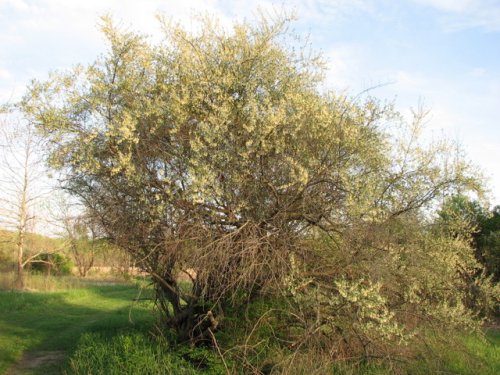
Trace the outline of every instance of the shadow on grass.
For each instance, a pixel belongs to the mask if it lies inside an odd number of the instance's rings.
[[[107,285],[105,286],[92,286],[82,289],[57,292],[0,292],[0,374],[6,371],[27,352],[44,351],[65,351],[68,358],[75,349],[82,334],[86,332],[97,332],[110,337],[126,331],[148,331],[152,327],[154,320],[151,303],[143,302],[132,302],[138,294],[138,287],[130,285]],[[32,372],[48,374],[53,371],[48,369],[42,369]],[[52,373],[61,373],[59,367]]]

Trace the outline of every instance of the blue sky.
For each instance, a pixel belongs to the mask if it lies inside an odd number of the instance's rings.
[[[104,41],[97,29],[98,17],[107,11],[134,29],[157,37],[160,32],[154,15],[159,11],[191,28],[190,16],[194,12],[208,12],[221,18],[224,23],[230,24],[232,19],[245,17],[251,19],[256,9],[291,9],[300,17],[294,27],[299,34],[308,34],[314,49],[322,51],[329,62],[327,81],[333,88],[355,94],[374,86],[383,85],[372,91],[372,95],[396,101],[398,108],[404,113],[422,101],[431,112],[427,120],[430,132],[445,134],[463,145],[469,158],[489,177],[492,203],[500,205],[500,0],[290,0],[286,1],[144,0],[0,0],[0,102],[18,99],[30,78],[44,78],[50,70],[68,68],[77,63],[91,62],[98,54],[105,51]]]

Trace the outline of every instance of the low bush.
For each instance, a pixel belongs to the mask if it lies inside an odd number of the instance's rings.
[[[70,258],[65,255],[61,253],[42,253],[37,256],[31,261],[30,267],[32,271],[37,271],[50,274],[63,275],[70,275],[72,272],[73,264]]]

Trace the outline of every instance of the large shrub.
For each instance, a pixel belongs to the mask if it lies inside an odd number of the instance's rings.
[[[216,343],[214,332],[224,328],[226,313],[267,298],[280,301],[280,319],[286,323],[274,342],[289,351],[316,348],[332,358],[348,358],[359,354],[369,356],[395,352],[416,336],[424,323],[437,322],[440,327],[477,327],[474,308],[466,304],[472,283],[485,309],[491,304],[487,282],[476,275],[477,264],[466,241],[429,228],[429,216],[441,195],[479,187],[468,165],[455,157],[455,149],[445,142],[419,143],[422,116],[418,112],[409,126],[393,108],[372,98],[357,100],[322,89],[323,62],[287,35],[288,20],[237,23],[230,32],[209,19],[203,19],[199,32],[193,33],[164,22],[165,40],[156,47],[139,35],[119,30],[107,19],[102,26],[110,45],[109,52],[87,67],[80,66],[69,72],[53,74],[47,82],[34,82],[20,106],[51,143],[50,164],[65,174],[64,187],[83,200],[93,217],[98,217],[108,236],[134,256],[137,265],[151,274],[164,325],[175,329],[179,341]],[[243,327],[241,346],[245,355],[258,349],[258,345],[247,347],[255,329]],[[178,273],[185,274],[190,282],[179,284]],[[256,328],[264,318],[247,323]]]

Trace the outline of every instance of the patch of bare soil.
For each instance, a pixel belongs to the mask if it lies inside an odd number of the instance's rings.
[[[51,365],[59,364],[64,360],[65,356],[65,351],[37,351],[35,352],[25,353],[19,362],[15,365],[8,371],[7,371],[6,375],[18,375],[22,374],[27,371]]]

